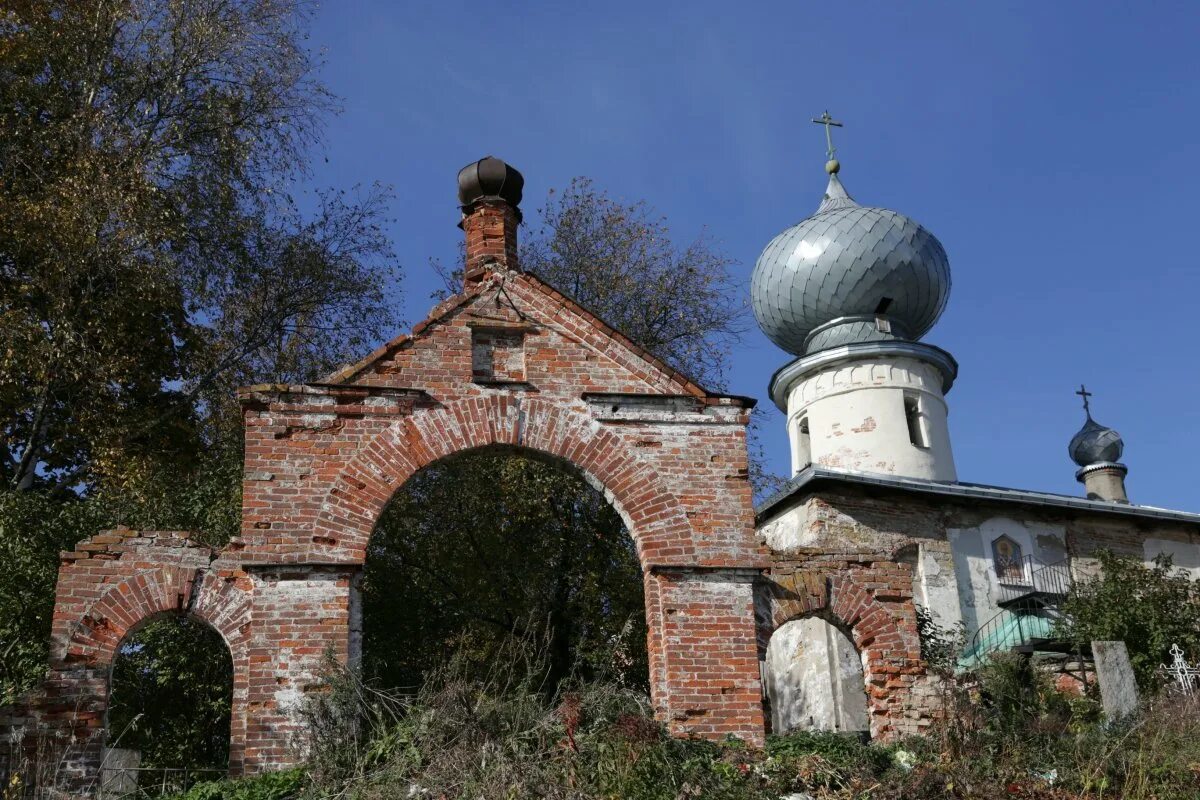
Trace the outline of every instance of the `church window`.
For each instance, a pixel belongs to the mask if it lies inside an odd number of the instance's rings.
[[[911,444],[920,448],[925,448],[929,446],[925,428],[924,417],[921,410],[921,405],[919,397],[915,395],[906,394],[904,398],[904,410]]]
[[[992,542],[992,552],[996,574],[1002,581],[1015,582],[1023,581],[1025,577],[1022,548],[1019,544],[1007,536],[1000,536]]]
[[[796,422],[794,430],[793,467],[793,473],[797,472],[811,464],[811,446],[808,416],[803,416]]]

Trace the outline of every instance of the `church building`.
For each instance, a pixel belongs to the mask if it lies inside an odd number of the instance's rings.
[[[948,424],[948,397],[959,368],[950,352],[921,340],[946,308],[952,283],[949,258],[936,236],[904,214],[856,203],[839,179],[840,167],[829,141],[828,185],[815,213],[777,235],[762,251],[753,272],[751,298],[758,325],[790,357],[769,380],[768,397],[785,415],[793,475],[783,490],[756,506],[756,528],[773,561],[767,592],[759,597],[759,615],[771,633],[764,649],[764,691],[773,730],[804,728],[879,732],[883,728],[910,731],[926,723],[919,702],[909,702],[899,716],[877,702],[893,687],[920,692],[924,676],[880,671],[872,658],[879,640],[866,641],[844,618],[806,608],[801,590],[836,576],[858,575],[871,594],[911,605],[946,632],[963,631],[967,645],[959,665],[969,667],[997,650],[1018,650],[1064,670],[1087,657],[1054,639],[1058,608],[1074,580],[1097,571],[1096,552],[1102,549],[1148,562],[1163,554],[1200,579],[1200,515],[1132,504],[1125,491],[1122,437],[1094,420],[1083,388],[1085,422],[1067,446],[1082,491],[1078,497],[960,481]],[[902,589],[887,585],[888,565],[904,565]],[[827,115],[813,122],[836,125]]]
[[[1001,649],[1025,652],[1069,675],[1087,656],[1054,639],[1059,607],[1072,582],[1095,571],[1101,548],[1148,561],[1163,553],[1200,578],[1200,515],[1136,505],[1125,495],[1122,439],[1089,414],[1068,447],[1082,488],[1078,496],[981,485],[959,479],[948,423],[948,399],[959,368],[950,352],[922,340],[947,306],[951,284],[950,258],[932,232],[899,212],[858,204],[843,187],[830,143],[827,188],[814,213],[769,241],[756,263],[751,288],[754,313],[763,332],[787,355],[767,386],[770,401],[785,413],[792,474],[782,492],[754,505],[746,433],[755,399],[705,389],[519,263],[523,178],[515,168],[491,156],[465,166],[458,175],[459,226],[465,235],[465,285],[414,327],[353,364],[311,383],[249,386],[239,391],[245,440],[240,534],[222,547],[209,547],[183,531],[105,530],[60,554],[47,676],[42,686],[0,712],[0,734],[20,756],[48,740],[68,744],[57,760],[59,781],[76,792],[94,786],[119,747],[108,728],[112,666],[124,643],[147,621],[164,614],[189,615],[216,630],[229,649],[232,671],[229,773],[236,776],[278,769],[301,761],[307,698],[321,692],[329,655],[352,668],[361,662],[364,638],[361,587],[368,544],[388,502],[417,472],[446,459],[489,448],[522,453],[571,469],[598,490],[619,514],[637,552],[645,601],[650,694],[656,719],[674,736],[764,742],[766,734],[804,728],[856,733],[883,741],[923,732],[940,713],[940,688],[922,655],[920,630],[931,624],[965,632],[964,668]]]

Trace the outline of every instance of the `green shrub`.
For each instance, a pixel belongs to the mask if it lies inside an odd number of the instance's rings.
[[[289,770],[267,773],[253,777],[235,780],[210,781],[199,783],[187,791],[163,800],[285,800],[299,796],[307,786],[306,771],[298,767]]]
[[[829,732],[797,731],[785,735],[769,737],[766,745],[763,771],[770,779],[770,787],[778,793],[801,791],[839,791],[854,794],[879,783],[879,778],[893,766],[891,750],[882,746],[865,744],[856,736]]]
[[[449,663],[431,675],[415,696],[395,696],[372,689],[345,669],[332,673],[326,692],[310,700],[308,782],[280,780],[278,798],[297,791],[306,797],[351,797],[357,800],[484,798],[564,800],[774,800],[792,793],[806,793],[819,800],[996,800],[1019,797],[1043,800],[1158,800],[1200,797],[1200,700],[1156,702],[1123,727],[1101,725],[1094,698],[1071,698],[1054,691],[1047,676],[1015,654],[998,655],[974,674],[945,682],[945,713],[925,737],[884,745],[834,733],[798,732],[769,737],[761,750],[736,740],[714,742],[672,738],[653,716],[647,696],[598,681],[574,681],[562,690],[546,691],[549,666],[541,654],[547,642],[510,641],[487,674],[479,674],[477,662]],[[242,790],[225,781],[194,789],[187,800],[257,800],[261,795],[234,795],[233,791],[274,791],[273,784]]]
[[[1138,560],[1103,551],[1097,553],[1101,571],[1097,576],[1076,581],[1063,606],[1064,617],[1060,632],[1071,641],[1084,645],[1097,640],[1124,641],[1140,688],[1147,695],[1161,687],[1163,678],[1157,667],[1168,658],[1169,648],[1176,643],[1194,658],[1200,656],[1200,583],[1190,579],[1187,572],[1173,568],[1171,557],[1159,555],[1150,567]]]

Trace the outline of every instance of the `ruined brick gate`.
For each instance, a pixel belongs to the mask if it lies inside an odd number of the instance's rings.
[[[872,599],[873,585],[829,582],[820,577],[807,596],[786,581],[764,592],[764,579],[781,564],[757,539],[747,461],[746,428],[753,400],[705,391],[540,279],[519,270],[515,255],[521,180],[511,167],[495,182],[485,159],[460,187],[468,259],[463,292],[442,303],[415,329],[319,384],[250,387],[241,393],[246,438],[241,536],[217,552],[190,542],[185,533],[117,531],[102,533],[63,555],[53,624],[50,674],[43,689],[0,727],[34,723],[73,733],[76,742],[69,765],[80,786],[94,777],[102,759],[110,666],[124,637],[154,615],[185,610],[213,626],[230,648],[234,670],[230,770],[236,776],[294,763],[299,705],[319,683],[326,654],[353,665],[361,654],[361,618],[356,587],[374,525],[391,497],[415,472],[441,459],[490,446],[517,449],[563,463],[581,472],[619,512],[635,543],[644,577],[652,694],[656,713],[674,735],[763,741],[765,727],[759,662],[770,631],[790,616],[827,607],[854,630],[872,687],[872,732],[885,733],[896,662],[911,670],[916,644],[911,604],[884,612]],[[887,661],[874,639],[900,645],[904,658]],[[755,595],[773,597],[767,619],[756,615]],[[902,574],[888,596],[904,595]]]

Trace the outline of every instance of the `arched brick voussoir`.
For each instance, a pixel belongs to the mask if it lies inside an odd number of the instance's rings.
[[[360,561],[380,513],[395,492],[419,468],[411,457],[408,441],[412,438],[406,424],[396,423],[375,436],[337,476],[322,501],[321,509],[313,528],[313,549],[321,554],[334,556],[330,560]]]
[[[884,640],[897,645],[915,645],[915,641],[911,642],[887,604],[875,598],[874,593],[848,575],[838,575],[830,579],[829,612],[852,631],[855,644],[862,652],[873,648],[878,640]]]
[[[253,599],[245,573],[218,574],[206,571],[203,575],[199,588],[193,587],[194,598],[187,612],[204,621],[221,635],[230,651],[236,668],[241,656],[245,654],[250,642]]]
[[[66,660],[70,663],[81,663],[92,668],[110,665],[122,641],[142,623],[162,613],[185,611],[204,621],[222,635],[236,662],[248,643],[251,599],[245,590],[229,582],[214,578],[204,581],[203,571],[190,567],[163,567],[137,573],[110,587],[72,626],[66,649]]]
[[[694,532],[679,502],[658,477],[652,464],[643,460],[633,448],[584,413],[550,401],[502,395],[461,399],[436,409],[422,410],[376,435],[335,478],[323,500],[314,528],[313,558],[362,563],[375,524],[394,492],[417,471],[441,459],[496,444],[524,448],[570,463],[611,502],[631,532],[644,568],[653,565],[686,565],[695,563]]]

